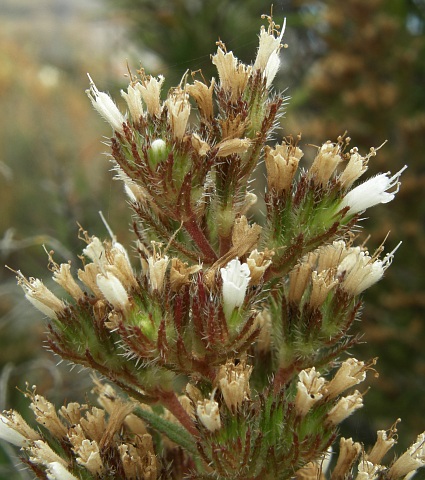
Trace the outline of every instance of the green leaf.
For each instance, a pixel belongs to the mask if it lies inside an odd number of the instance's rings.
[[[135,414],[150,424],[153,428],[167,436],[172,441],[179,445],[197,458],[198,453],[194,439],[191,434],[187,432],[184,428],[165,419],[150,411],[138,407],[134,411]]]

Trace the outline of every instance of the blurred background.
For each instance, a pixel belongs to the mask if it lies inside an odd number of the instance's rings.
[[[120,185],[113,180],[105,144],[111,128],[96,115],[83,91],[88,87],[88,71],[100,90],[109,92],[119,100],[119,90],[126,86],[127,61],[133,71],[143,65],[148,74],[165,74],[167,88],[178,83],[185,70],[201,68],[206,79],[216,74],[209,61],[219,37],[242,61],[251,62],[255,56],[261,13],[270,13],[270,3],[260,0],[75,0],[0,0],[0,254],[2,263],[31,276],[43,278],[50,287],[45,249],[55,251],[55,261],[74,260],[83,246],[77,238],[78,222],[93,235],[108,236],[97,212],[101,209],[121,243],[131,243],[130,217]],[[387,429],[400,416],[399,453],[425,429],[425,177],[425,0],[274,0],[275,22],[288,18],[284,40],[290,48],[282,50],[282,67],[274,84],[292,98],[282,121],[282,135],[303,133],[302,146],[308,159],[323,142],[346,132],[363,154],[388,141],[369,165],[368,176],[409,165],[395,202],[369,210],[363,222],[372,252],[390,231],[385,250],[389,251],[402,239],[403,243],[387,276],[366,295],[362,322],[355,326],[367,344],[358,345],[357,358],[366,359],[378,356],[379,378],[373,380],[363,408],[343,427],[343,434],[370,445],[374,441],[377,429]],[[27,304],[10,271],[0,267],[0,409],[15,407],[24,411],[26,403],[18,389],[25,390],[25,382],[38,385],[38,391],[56,402],[83,400],[90,387],[89,373],[58,364],[58,359],[43,348],[44,328],[42,317]],[[16,454],[6,445],[0,444],[0,479],[31,479],[25,471],[15,472]]]

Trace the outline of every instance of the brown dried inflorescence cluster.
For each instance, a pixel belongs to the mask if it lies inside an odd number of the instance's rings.
[[[24,424],[16,412],[4,413],[0,425],[23,449],[25,461],[41,479],[108,478],[213,478],[217,479],[302,478],[317,475],[342,421],[363,405],[364,393],[351,389],[363,381],[375,362],[344,361],[330,380],[329,375],[341,356],[358,338],[348,333],[361,308],[361,293],[382,278],[393,258],[394,250],[381,259],[382,246],[371,256],[364,245],[354,246],[354,230],[362,212],[371,206],[391,201],[400,186],[399,174],[383,173],[353,188],[376,149],[363,156],[348,147],[350,139],[344,136],[320,146],[309,170],[298,168],[303,156],[299,137],[288,137],[275,146],[267,146],[286,100],[271,87],[278,68],[283,31],[269,18],[269,29],[261,28],[257,56],[252,65],[244,65],[220,42],[212,61],[218,71],[218,81],[190,80],[187,73],[163,101],[160,92],[164,79],[151,77],[141,69],[122,94],[129,111],[124,116],[109,96],[91,84],[88,94],[95,108],[112,127],[111,150],[117,177],[122,180],[134,215],[138,268],[110,230],[111,240],[103,241],[80,228],[83,247],[81,268],[74,273],[69,263],[58,265],[49,252],[49,263],[54,279],[69,295],[62,301],[39,280],[16,273],[27,298],[49,318],[49,346],[58,356],[99,372],[117,388],[97,384],[102,409],[74,404],[61,408],[59,417],[51,404],[35,393],[29,394],[40,432]],[[381,467],[377,447],[358,464],[358,478],[399,478],[423,463],[422,446],[410,454],[411,461],[399,459],[389,469]],[[265,221],[261,226],[249,219],[257,197],[251,190],[250,179],[264,156],[267,173]],[[350,478],[359,448],[343,444],[333,478]]]

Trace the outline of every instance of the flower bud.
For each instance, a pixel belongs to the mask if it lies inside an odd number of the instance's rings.
[[[155,167],[166,160],[168,155],[167,147],[166,143],[163,139],[157,138],[151,143],[151,147],[148,150],[148,154],[149,160],[152,166]]]

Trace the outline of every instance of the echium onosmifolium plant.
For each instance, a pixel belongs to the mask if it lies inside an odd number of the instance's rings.
[[[364,362],[343,355],[358,339],[349,329],[359,316],[362,292],[381,279],[393,258],[394,251],[382,257],[383,246],[371,255],[364,245],[354,246],[359,216],[368,208],[391,201],[398,191],[400,174],[383,173],[355,186],[376,150],[362,156],[356,148],[348,149],[349,139],[344,136],[321,145],[309,169],[300,169],[300,138],[287,137],[279,145],[267,145],[287,99],[271,87],[279,65],[283,30],[268,17],[269,26],[261,28],[255,63],[245,66],[220,42],[212,60],[218,71],[218,81],[187,76],[163,98],[160,90],[165,78],[148,76],[141,69],[122,94],[127,106],[126,115],[90,80],[89,98],[97,111],[114,128],[110,144],[116,176],[123,182],[134,217],[134,230],[137,237],[137,263],[113,235],[105,242],[81,229],[84,262],[75,274],[69,263],[57,264],[49,252],[53,280],[69,294],[61,300],[39,280],[16,273],[28,300],[48,318],[50,349],[65,360],[94,369],[104,380],[94,379],[98,405],[70,403],[57,410],[49,401],[29,387],[26,394],[39,426],[31,428],[16,411],[4,411],[0,420],[0,435],[21,448],[21,457],[38,478],[64,480],[87,479],[288,479],[292,478],[371,479],[400,479],[425,464],[424,433],[403,456],[384,465],[382,459],[396,441],[396,423],[387,431],[379,431],[376,443],[368,452],[352,439],[337,438],[339,424],[363,405],[363,394],[357,387],[374,368],[375,360]],[[249,184],[262,158],[267,171],[265,222],[260,226],[249,219],[257,199]],[[330,463],[332,444],[340,454]]]

